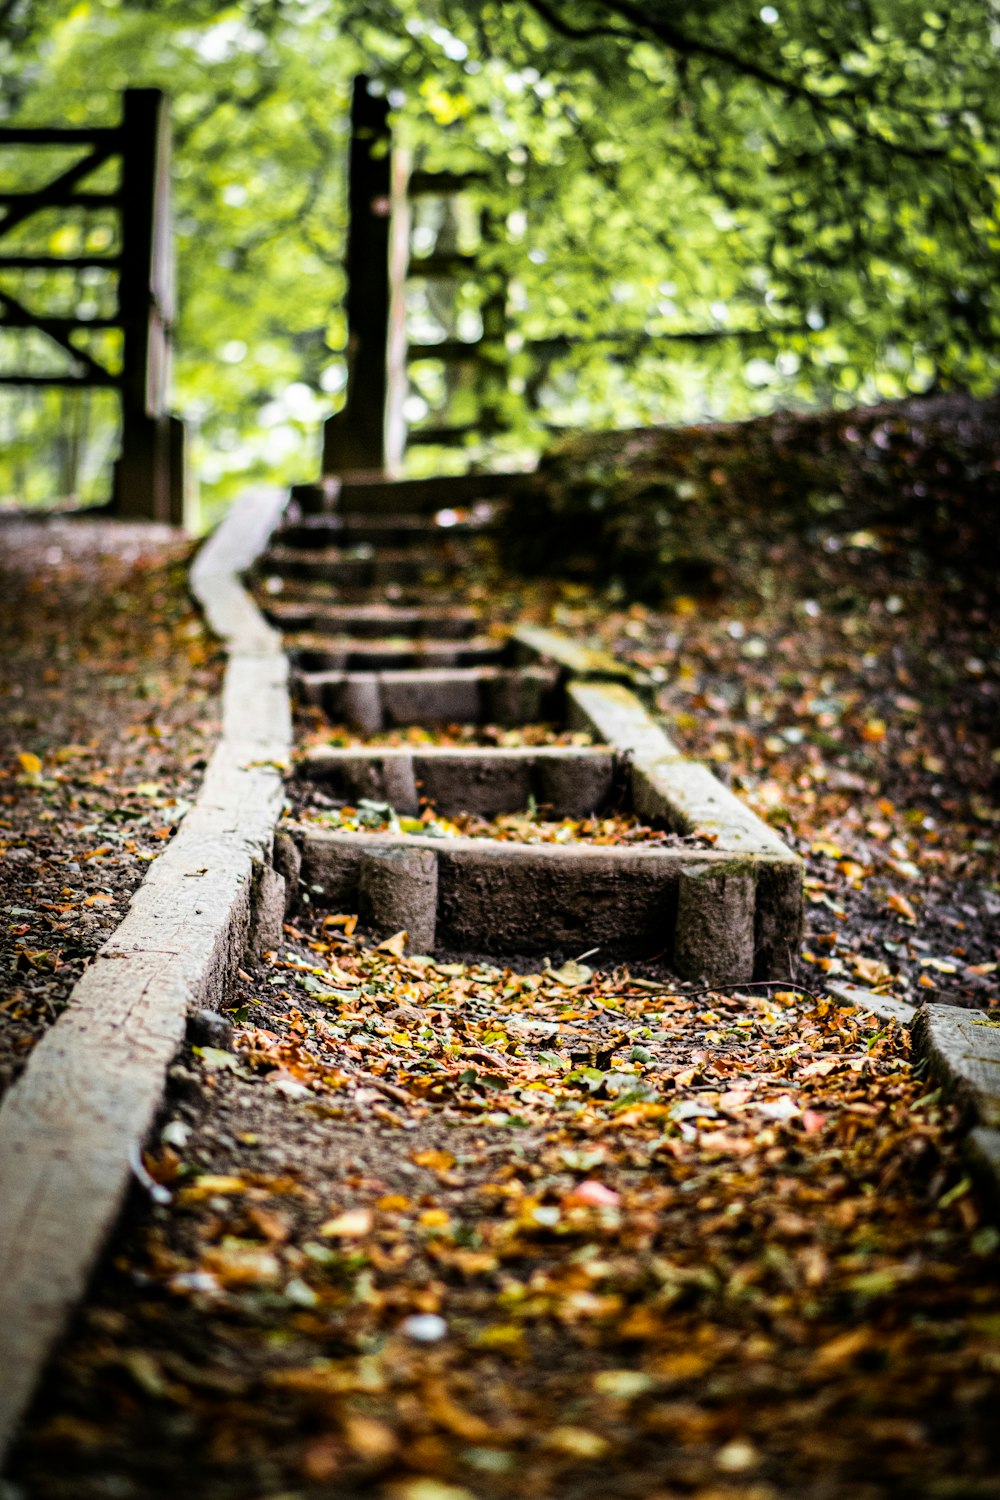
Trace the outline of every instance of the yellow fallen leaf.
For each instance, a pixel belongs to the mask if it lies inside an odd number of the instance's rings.
[[[343,929],[345,936],[352,936],[359,920],[357,914],[331,914],[324,917],[322,924],[323,928],[332,927],[339,927]]]
[[[472,1492],[463,1486],[455,1485],[427,1476],[402,1479],[391,1483],[384,1492],[388,1500],[477,1500]]]
[[[859,1354],[869,1347],[872,1341],[872,1332],[867,1326],[838,1335],[821,1346],[816,1352],[813,1363],[815,1368],[825,1371],[841,1368],[849,1363]]]
[[[548,1435],[545,1446],[556,1451],[581,1459],[595,1459],[603,1457],[608,1451],[609,1445],[606,1439],[584,1428],[566,1425],[553,1428]]]
[[[349,1414],[344,1420],[344,1435],[348,1445],[357,1456],[370,1463],[384,1463],[394,1455],[398,1446],[397,1436],[388,1425],[374,1418],[359,1414]]]
[[[377,1200],[376,1206],[380,1212],[396,1213],[408,1210],[412,1205],[411,1200],[404,1195],[398,1194],[389,1194]]]
[[[20,752],[17,757],[22,769],[27,776],[37,779],[41,775],[43,763],[36,754],[29,752]]]
[[[901,916],[907,921],[913,924],[917,923],[917,915],[912,905],[905,897],[894,892],[889,895],[887,902],[889,908]]]
[[[343,1213],[325,1222],[318,1231],[322,1237],[357,1238],[367,1235],[371,1230],[373,1221],[371,1212],[364,1208],[357,1208]]]
[[[181,1202],[196,1202],[209,1197],[230,1195],[244,1192],[247,1187],[245,1180],[238,1176],[213,1174],[202,1174],[182,1189],[179,1195]]]
[[[258,1285],[276,1281],[281,1275],[281,1262],[273,1252],[251,1243],[226,1239],[220,1245],[206,1250],[203,1259],[204,1266],[226,1283],[241,1285]]]
[[[455,1164],[455,1157],[449,1152],[431,1148],[415,1153],[411,1159],[417,1165],[422,1166],[436,1172],[449,1171]]]
[[[855,974],[870,983],[875,983],[891,977],[890,971],[886,965],[876,960],[868,959],[860,955],[853,955],[851,961]]]
[[[378,945],[376,951],[388,953],[397,958],[402,958],[409,935],[405,929],[398,932],[388,939]]]

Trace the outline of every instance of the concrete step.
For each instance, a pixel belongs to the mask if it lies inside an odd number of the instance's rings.
[[[464,811],[488,817],[520,811],[533,800],[556,818],[580,818],[612,809],[622,810],[628,787],[621,784],[627,769],[608,747],[393,747],[319,747],[311,748],[299,768],[299,775],[321,784],[335,796],[354,803],[362,798],[389,802],[398,814],[416,816],[428,801],[445,817]]]
[[[562,718],[563,694],[557,670],[545,667],[508,668],[482,667],[368,672],[295,672],[293,680],[303,702],[320,707],[333,723],[346,723],[361,734],[374,734],[387,727],[419,724],[429,726],[488,723],[512,727]]]
[[[490,517],[460,517],[455,512],[443,511],[437,515],[453,518],[444,521],[424,516],[367,516],[363,513],[312,516],[284,525],[277,537],[280,544],[296,548],[353,547],[359,545],[394,548],[437,545],[471,540],[486,534]]]
[[[409,640],[403,636],[360,640],[345,636],[324,637],[318,634],[286,636],[285,647],[295,667],[305,672],[472,667],[504,664],[508,654],[505,644],[488,637],[470,637],[464,640],[441,640],[424,637]]]
[[[735,979],[749,980],[754,968],[756,878],[745,862],[705,849],[519,844],[492,840],[327,831],[292,824],[293,836],[303,852],[301,876],[317,901],[335,911],[359,911],[364,921],[383,933],[407,928],[415,951],[447,950],[498,956],[571,953],[598,947],[602,964],[617,958],[660,956],[681,972],[691,972],[687,954],[698,953],[709,931],[717,960]]]
[[[446,508],[466,507],[483,500],[492,501],[505,496],[518,476],[505,474],[470,474],[419,479],[389,479],[383,473],[360,471],[325,478],[320,484],[293,486],[292,497],[305,514],[331,513],[337,511],[395,516],[415,513],[429,515]]]
[[[263,560],[264,571],[288,577],[320,581],[335,585],[371,588],[388,585],[418,585],[430,580],[455,580],[472,562],[471,554],[456,547],[445,552],[429,548],[399,549],[347,548],[327,547],[315,551],[285,546],[279,543],[269,549]]]
[[[266,617],[278,628],[290,632],[302,630],[348,634],[353,637],[373,639],[406,636],[419,639],[460,640],[471,638],[481,622],[479,616],[471,609],[456,607],[409,606],[384,603],[331,603],[316,597],[286,598],[284,590],[281,596],[264,604]]]

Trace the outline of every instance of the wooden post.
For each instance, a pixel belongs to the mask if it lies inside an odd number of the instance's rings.
[[[481,313],[483,325],[480,382],[480,419],[483,436],[492,436],[505,427],[505,407],[509,386],[508,354],[506,345],[508,286],[505,275],[491,269],[482,277],[485,293]],[[498,241],[498,227],[495,214],[485,209],[480,218],[483,247],[487,248]]]
[[[389,289],[390,301],[387,355],[387,391],[385,425],[385,467],[390,475],[401,472],[406,443],[407,426],[403,407],[409,388],[406,288],[410,256],[411,217],[408,190],[411,161],[409,152],[397,145],[392,152],[391,174],[392,188],[389,245]]]
[[[119,316],[124,336],[122,381],[122,452],[115,471],[114,508],[119,515],[157,519],[179,525],[184,521],[183,425],[166,411],[170,358],[169,334],[174,312],[174,282],[170,203],[170,131],[168,102],[158,89],[125,90],[122,132],[122,262],[119,289]]]
[[[355,469],[385,470],[386,458],[387,353],[390,324],[389,256],[391,199],[391,143],[387,99],[371,94],[367,77],[355,77],[352,98],[349,173],[349,224],[346,256],[348,345],[348,378],[345,408],[324,424],[323,474]]]

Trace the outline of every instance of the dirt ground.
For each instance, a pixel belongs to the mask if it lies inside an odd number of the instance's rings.
[[[0,1093],[13,1081],[38,1038],[58,1015],[87,961],[121,922],[131,895],[193,798],[216,737],[221,660],[189,598],[185,573],[191,545],[166,528],[80,519],[0,519],[0,1037]]]
[[[206,1500],[346,1500],[500,1500],[557,1495],[759,1500],[993,1495],[1000,1454],[993,1412],[1000,1394],[998,1232],[988,1220],[956,1151],[956,1114],[913,1066],[899,1029],[795,994],[681,997],[662,984],[573,966],[521,976],[491,965],[441,965],[363,946],[347,916],[289,927],[281,950],[241,977],[231,1014],[235,1032],[187,1049],[147,1165],[172,1196],[163,1207],[136,1201],[38,1398],[4,1500],[168,1496],[183,1491]]]

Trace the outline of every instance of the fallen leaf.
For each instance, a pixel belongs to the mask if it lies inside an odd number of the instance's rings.
[[[369,1209],[357,1208],[345,1212],[323,1223],[317,1232],[322,1236],[328,1238],[357,1238],[365,1236],[370,1233],[373,1223],[373,1217]]]
[[[917,921],[917,915],[912,905],[905,896],[892,892],[888,897],[887,906],[901,916],[908,922],[915,925]]]

